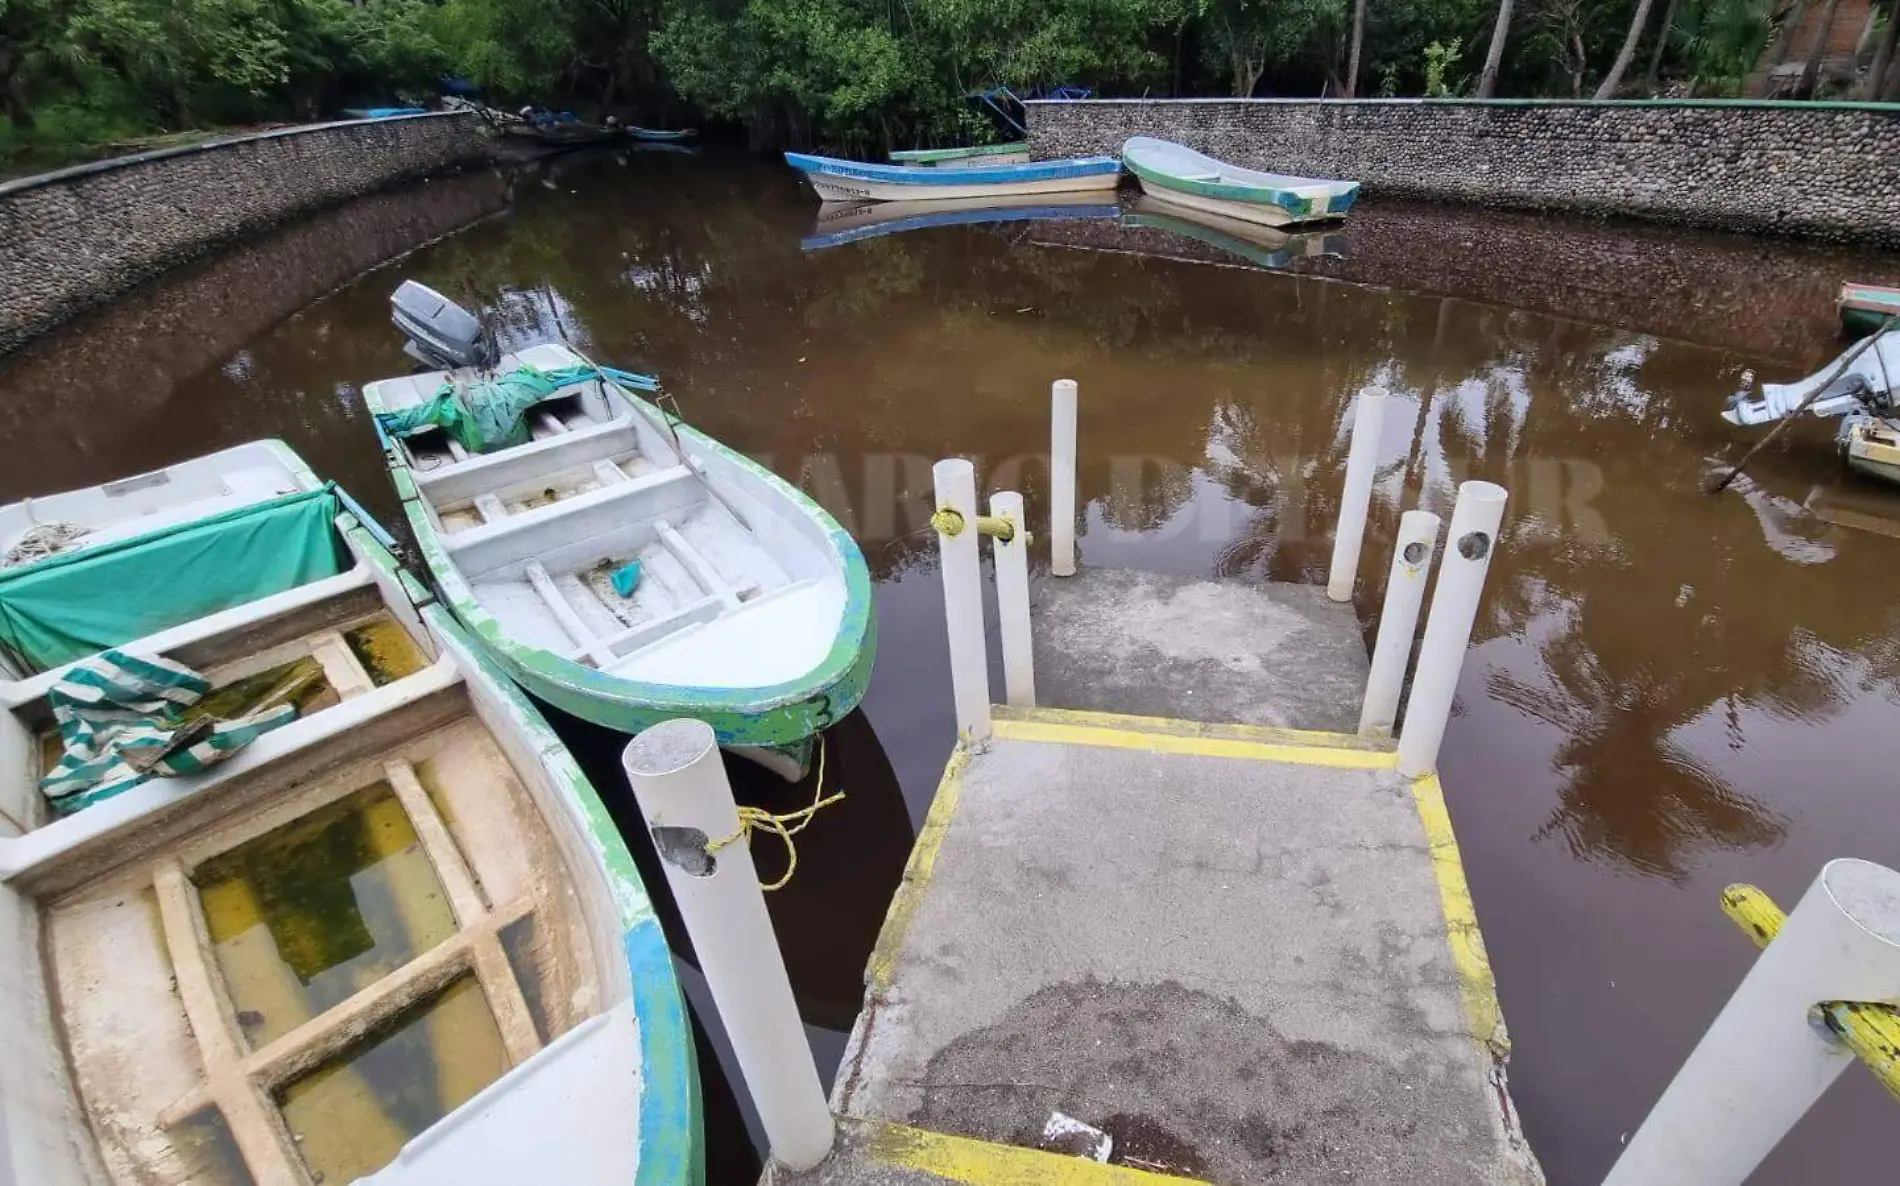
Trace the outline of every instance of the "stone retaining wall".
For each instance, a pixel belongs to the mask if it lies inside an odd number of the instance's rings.
[[[293,128],[129,156],[0,184],[0,352],[11,350],[88,306],[96,305],[208,249],[320,207],[488,156],[474,114],[443,113],[382,120],[360,120]]]
[[[1727,230],[1784,234],[1846,242],[1900,245],[1900,105],[1731,102],[1578,102],[1439,100],[1098,100],[1028,103],[1031,150],[1037,158],[1118,151],[1128,136],[1150,135],[1181,142],[1218,158],[1255,169],[1362,180],[1368,193],[1526,209],[1627,216]]]
[[[1345,223],[1316,234],[1330,255],[1301,258],[1288,245],[1282,270],[1414,293],[1500,305],[1562,320],[1592,323],[1709,346],[1790,369],[1777,378],[1812,370],[1843,348],[1834,303],[1842,277],[1900,285],[1900,254],[1616,222],[1604,223],[1504,211],[1376,199],[1363,203]],[[1029,242],[1245,268],[1263,265],[1211,241],[1130,219],[1039,222],[1028,233]],[[1145,197],[1133,205],[1137,213],[1166,210]],[[1277,236],[1263,230],[1261,240],[1277,243]]]

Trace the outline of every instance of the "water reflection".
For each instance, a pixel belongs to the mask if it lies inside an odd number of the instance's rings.
[[[952,226],[998,225],[1003,223],[1078,220],[1114,220],[1120,216],[1120,206],[1099,194],[1061,193],[981,198],[822,204],[811,234],[801,241],[802,250],[820,250],[885,235]]]
[[[781,933],[814,945],[793,972],[808,1019],[835,1035],[849,1025],[867,947],[952,740],[939,589],[927,532],[932,460],[971,455],[985,487],[1023,489],[1033,518],[1045,516],[1049,381],[1080,381],[1084,562],[1258,580],[1322,580],[1355,393],[1374,382],[1391,390],[1359,600],[1370,626],[1399,512],[1416,504],[1446,515],[1458,480],[1497,480],[1513,495],[1446,751],[1447,787],[1518,1049],[1511,1080],[1553,1184],[1594,1182],[1748,957],[1714,906],[1722,881],[1746,877],[1792,899],[1825,858],[1849,853],[1900,865],[1900,802],[1886,792],[1900,754],[1900,609],[1888,592],[1900,540],[1859,526],[1900,520],[1895,498],[1840,477],[1826,425],[1800,425],[1720,499],[1700,492],[1707,468],[1748,445],[1716,417],[1747,369],[1792,371],[1834,350],[1831,296],[1840,279],[1900,277],[1892,258],[1544,219],[1374,204],[1354,212],[1350,258],[1297,259],[1280,271],[1233,264],[1235,255],[1174,231],[1095,220],[925,227],[806,252],[813,204],[790,170],[712,153],[572,162],[554,187],[520,186],[513,213],[415,252],[400,272],[489,308],[509,343],[567,336],[593,357],[660,374],[694,423],[805,486],[861,539],[875,572],[882,647],[859,735],[835,744],[847,813],[800,858],[805,890],[773,902]],[[375,274],[218,353],[148,406],[135,392],[101,415],[101,397],[8,399],[0,428],[23,465],[0,476],[8,496],[88,482],[247,437],[279,434],[382,511],[392,500],[353,389],[406,367],[384,305],[396,273]],[[1766,1183],[1843,1178],[1874,1166],[1865,1139],[1826,1112],[1791,1147],[1803,1157]],[[618,741],[563,723],[597,777],[614,778]],[[1157,254],[1072,250],[1113,229],[1167,242]],[[140,353],[137,327],[82,349]],[[16,361],[0,388],[21,393],[21,367]]]

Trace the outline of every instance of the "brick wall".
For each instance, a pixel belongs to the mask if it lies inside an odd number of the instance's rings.
[[[1258,170],[1361,180],[1369,193],[1500,207],[1623,216],[1734,231],[1774,233],[1860,244],[1900,245],[1900,105],[1721,102],[1574,102],[1443,100],[1101,100],[1028,104],[1031,149],[1036,158],[1118,151],[1125,138],[1142,133],[1178,141],[1221,159]]]
[[[488,156],[473,114],[449,113],[301,127],[125,157],[0,184],[0,352],[10,351],[88,306],[99,304],[198,254],[284,220],[401,181]]]

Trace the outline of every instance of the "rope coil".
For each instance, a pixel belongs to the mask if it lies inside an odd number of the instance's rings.
[[[787,868],[779,879],[770,883],[761,883],[761,889],[767,892],[778,890],[788,884],[796,870],[798,858],[794,836],[805,828],[820,809],[843,800],[847,795],[842,789],[828,796],[823,792],[826,754],[824,734],[817,734],[818,770],[814,785],[814,800],[810,806],[784,814],[775,814],[762,808],[740,805],[737,809],[739,820],[739,830],[723,838],[708,841],[704,848],[708,856],[715,856],[721,849],[748,838],[755,829],[778,836],[785,845],[788,861]]]

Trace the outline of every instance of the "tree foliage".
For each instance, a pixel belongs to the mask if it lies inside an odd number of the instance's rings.
[[[0,0],[0,148],[22,140],[97,141],[225,123],[316,117],[346,105],[379,105],[429,96],[446,73],[475,79],[499,105],[532,102],[667,119],[744,124],[757,145],[821,145],[868,153],[899,145],[959,142],[994,133],[963,99],[980,87],[1072,83],[1110,94],[1340,95],[1359,40],[1358,89],[1389,95],[1579,95],[1619,83],[1624,91],[1731,94],[1758,65],[1778,14],[1776,0],[1665,0],[1660,20],[1639,0]]]

